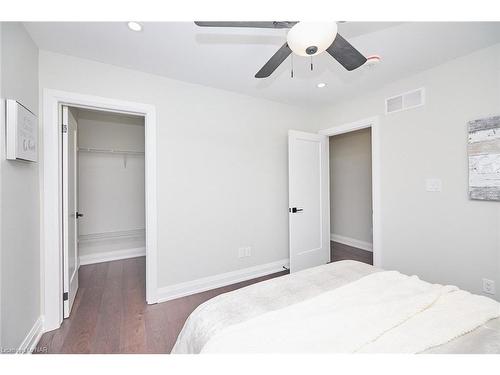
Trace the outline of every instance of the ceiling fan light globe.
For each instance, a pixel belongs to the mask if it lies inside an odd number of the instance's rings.
[[[300,56],[315,56],[325,51],[333,42],[337,34],[337,24],[334,22],[299,22],[291,28],[287,35],[287,43],[291,50],[296,54]]]

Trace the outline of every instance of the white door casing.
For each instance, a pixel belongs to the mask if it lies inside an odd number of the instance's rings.
[[[296,131],[289,131],[289,229],[290,273],[327,263],[330,259],[329,208],[329,158],[328,137],[323,135]]]
[[[337,125],[330,128],[320,130],[319,134],[329,137],[354,131],[367,128],[371,128],[372,169],[372,200],[373,204],[372,208],[373,222],[373,266],[383,268],[383,259],[382,250],[383,250],[381,205],[381,160],[380,137],[380,125],[379,116],[374,117],[366,118],[348,123]]]
[[[62,151],[63,181],[62,207],[63,209],[63,291],[65,298],[63,302],[63,307],[64,319],[69,317],[78,288],[78,231],[77,216],[78,208],[77,204],[78,200],[77,191],[78,160],[77,147],[77,122],[71,110],[66,106],[62,106],[62,125],[63,130],[62,137],[63,153]]]
[[[156,135],[157,131],[156,110],[153,105],[97,96],[50,89],[44,88],[43,93],[43,143],[41,164],[43,169],[43,185],[42,194],[43,198],[42,223],[43,232],[42,245],[42,292],[42,312],[45,332],[59,328],[63,319],[63,276],[62,247],[63,243],[61,190],[62,184],[62,161],[61,152],[62,148],[61,125],[61,105],[68,105],[79,108],[86,108],[145,116],[145,164],[146,206],[146,299],[149,304],[158,302],[157,263],[157,154]]]

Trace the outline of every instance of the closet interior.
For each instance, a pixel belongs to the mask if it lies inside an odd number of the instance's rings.
[[[75,113],[78,129],[78,192],[78,211],[84,214],[78,220],[78,252],[80,265],[96,263],[145,255],[145,202],[144,117],[85,109],[77,109]]]

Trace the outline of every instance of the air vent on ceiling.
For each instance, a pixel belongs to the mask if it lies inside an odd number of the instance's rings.
[[[391,97],[386,99],[386,114],[397,112],[414,108],[421,106],[425,104],[425,93],[424,88],[420,88],[420,89],[409,91],[399,95]]]

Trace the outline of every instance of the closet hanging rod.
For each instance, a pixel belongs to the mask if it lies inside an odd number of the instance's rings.
[[[109,149],[89,148],[78,148],[78,151],[82,152],[97,153],[122,154],[120,155],[144,155],[145,153],[141,151],[122,150],[114,149]]]

